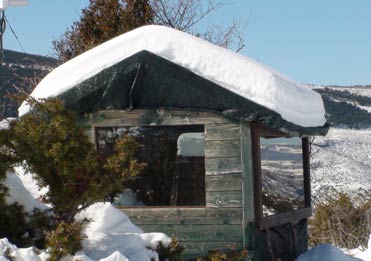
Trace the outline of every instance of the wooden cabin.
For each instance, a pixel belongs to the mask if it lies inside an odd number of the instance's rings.
[[[275,257],[290,261],[308,249],[307,219],[311,214],[309,146],[309,137],[316,135],[324,135],[328,129],[327,125],[305,127],[283,118],[277,111],[239,94],[171,60],[144,49],[105,68],[56,95],[63,100],[68,107],[79,113],[82,123],[88,126],[88,133],[100,154],[109,155],[116,139],[126,134],[134,136],[140,144],[137,158],[147,164],[142,174],[128,185],[123,195],[114,204],[128,215],[132,221],[146,232],[162,232],[174,237],[186,248],[186,257],[190,259],[205,254],[210,250],[248,249],[253,260],[271,260]],[[309,97],[297,97],[304,102]],[[255,82],[248,82],[252,87]]]

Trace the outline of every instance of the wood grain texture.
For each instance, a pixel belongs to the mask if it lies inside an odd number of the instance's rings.
[[[248,123],[241,122],[241,155],[242,175],[243,213],[243,238],[244,246],[248,246],[248,240],[249,236],[247,234],[247,227],[250,222],[253,222],[254,218],[254,180],[252,160],[251,133],[250,127]]]
[[[243,191],[240,190],[236,191],[211,191],[213,192],[206,191],[206,206],[208,207],[223,208],[241,207],[241,209],[243,205],[242,202],[242,192]]]
[[[236,250],[240,250],[244,247],[243,246],[241,241],[233,242],[213,242],[207,241],[209,242],[179,242],[186,248],[187,256],[186,254],[186,259],[194,259],[202,255],[206,255],[208,252],[208,250],[214,250],[227,251],[232,249]]]
[[[240,140],[225,140],[227,141],[221,140],[217,140],[219,141],[206,141],[205,144],[205,157],[207,158],[224,157],[222,158],[231,157],[239,157],[240,155]]]
[[[154,225],[159,224],[167,224],[198,225],[224,225],[231,224],[238,225],[242,224],[242,208],[205,208],[201,211],[189,209],[188,211],[183,210],[179,212],[174,212],[177,214],[171,214],[174,213],[171,208],[165,208],[159,212],[159,209],[152,211],[148,209],[142,208],[121,208],[121,211],[128,215],[133,223],[138,225],[141,224],[150,224]]]
[[[239,157],[232,157],[226,158],[220,157],[218,158],[206,158],[205,164],[206,174],[207,175],[220,175],[225,174],[227,175],[241,172],[241,158]]]
[[[160,125],[193,125],[209,123],[231,123],[227,119],[212,112],[202,111],[171,110],[166,109],[146,110],[139,109],[128,112],[124,110],[102,110],[91,114],[84,118],[89,118],[87,124],[95,127],[133,126]]]
[[[152,232],[161,232],[171,237],[176,237],[180,241],[194,242],[205,241],[223,242],[226,241],[242,241],[242,233],[240,225],[187,225],[167,224],[163,225],[159,224],[153,225],[146,225],[142,224],[138,225],[142,230],[149,233]]]
[[[206,136],[206,140],[208,141],[229,140],[239,140],[240,134],[240,129],[239,124],[235,124],[228,123],[224,124],[208,124],[205,129]]]
[[[233,174],[225,175],[207,175],[205,180],[206,186],[206,191],[222,191],[241,190],[242,188],[242,178],[241,173],[231,173]]]

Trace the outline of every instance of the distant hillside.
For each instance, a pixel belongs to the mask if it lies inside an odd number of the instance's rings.
[[[337,127],[347,127],[355,129],[367,128],[371,127],[371,86],[317,86],[312,88],[322,95],[326,111],[328,123],[332,126]]]
[[[369,197],[371,190],[371,85],[366,86],[317,86],[312,88],[321,94],[323,98],[326,110],[328,122],[332,125],[328,134],[324,137],[316,137],[313,142],[311,162],[311,168],[313,199],[315,203],[324,200],[328,194],[332,194],[335,190],[348,193],[352,196],[361,197]]]
[[[30,93],[37,83],[39,81],[49,72],[58,65],[58,60],[48,57],[16,52],[15,51],[5,50],[4,58],[0,65],[0,118],[11,117],[17,116],[17,111],[18,105],[8,97],[9,94],[26,93]]]

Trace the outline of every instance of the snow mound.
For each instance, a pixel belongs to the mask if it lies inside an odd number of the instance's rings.
[[[31,96],[35,98],[44,98],[57,96],[97,74],[103,70],[141,51],[146,50],[190,70],[196,74],[217,84],[226,89],[279,113],[285,120],[304,127],[313,127],[322,126],[326,123],[323,102],[320,95],[302,84],[297,83],[285,76],[245,56],[215,45],[201,39],[177,30],[161,26],[150,25],[141,27],[110,40],[80,55],[60,66],[46,76],[33,91]],[[20,117],[29,111],[29,106],[24,102],[19,109]]]
[[[15,118],[7,118],[1,121],[0,122],[0,130],[2,130],[9,129],[10,125],[10,121],[11,122],[15,120]]]
[[[113,253],[113,254],[106,258],[99,260],[102,261],[129,261],[129,259],[128,259],[119,252],[117,251]]]
[[[78,219],[89,218],[94,220],[88,225],[86,231],[87,239],[83,241],[83,248],[87,256],[95,260],[99,260],[106,257],[112,259],[103,259],[106,260],[146,260],[150,261],[151,259],[158,260],[158,255],[154,250],[161,241],[166,247],[171,242],[170,238],[164,234],[160,233],[145,233],[138,227],[131,223],[130,219],[121,211],[112,206],[110,203],[96,203],[88,208],[77,216]]]
[[[320,260],[333,261],[352,261],[361,260],[361,259],[345,255],[341,250],[330,244],[323,244],[317,246],[313,248],[307,252],[301,255],[297,258],[297,261],[316,261]]]
[[[7,204],[11,204],[16,202],[24,206],[25,211],[30,212],[36,208],[37,208],[41,210],[45,210],[49,208],[44,204],[34,198],[31,194],[24,186],[21,179],[13,172],[8,172],[5,180],[5,184],[9,189],[8,194],[10,195],[6,197],[6,202]]]
[[[96,260],[115,261],[137,260],[146,261],[159,260],[158,255],[155,251],[160,241],[165,247],[170,244],[171,238],[162,233],[144,233],[140,228],[133,224],[125,214],[108,203],[96,203],[77,215],[75,219],[82,219],[87,218],[92,220],[87,227],[85,233],[88,237],[83,242],[83,250],[77,253],[71,260],[88,261]],[[31,212],[35,207],[44,210],[49,208],[34,198],[34,196],[37,198],[41,195],[33,190],[32,194],[26,189],[21,180],[14,172],[8,172],[5,182],[9,189],[9,197],[6,198],[7,204],[17,202],[25,207],[25,211]],[[7,260],[7,256],[16,261],[30,261],[39,260],[43,261],[48,259],[48,255],[44,250],[39,254],[35,253],[32,248],[18,248],[10,243],[7,239],[0,239],[0,261]],[[25,172],[21,168],[17,168],[20,173]],[[34,189],[36,188],[33,184],[30,188]]]
[[[18,248],[14,245],[9,242],[8,239],[4,238],[0,240],[0,261],[6,261],[10,260],[15,261],[42,261],[47,260],[44,252],[40,255],[38,255],[33,251],[32,247],[26,248]]]
[[[40,199],[44,197],[48,191],[48,188],[46,187],[39,188],[37,184],[35,179],[33,178],[33,174],[26,171],[23,166],[19,166],[14,168],[15,173],[21,181],[26,190],[31,194],[34,199]]]

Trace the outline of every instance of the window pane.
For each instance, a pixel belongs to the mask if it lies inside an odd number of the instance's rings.
[[[106,156],[112,154],[114,141],[123,135],[127,134],[133,136],[140,143],[140,148],[137,154],[137,159],[141,162],[145,162],[147,165],[139,176],[125,186],[126,190],[115,201],[115,205],[132,206],[205,206],[205,177],[204,126],[200,125],[182,125],[180,126],[154,126],[132,127],[96,128],[96,134],[99,154]]]
[[[260,138],[261,158],[261,162],[263,198],[263,216],[268,216],[297,209],[304,207],[304,182],[303,173],[302,150],[301,139],[296,137],[292,138]]]

